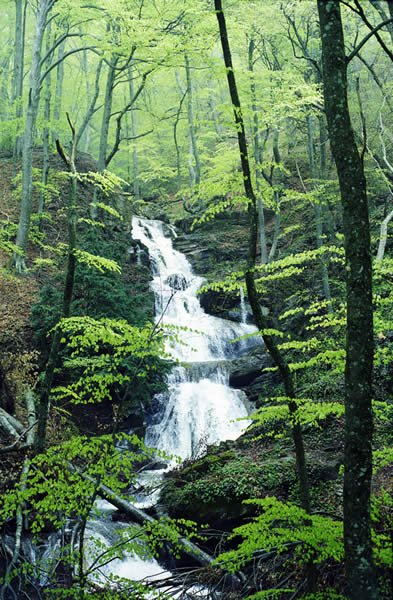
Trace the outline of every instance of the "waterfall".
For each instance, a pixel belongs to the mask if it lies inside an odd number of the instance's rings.
[[[174,368],[167,381],[168,391],[157,396],[159,409],[146,431],[145,444],[182,458],[193,456],[200,450],[201,445],[216,443],[223,440],[236,439],[247,426],[247,421],[235,421],[247,417],[244,392],[231,389],[228,384],[228,373],[223,365],[218,364],[212,370],[211,361],[222,361],[233,358],[255,343],[254,339],[232,342],[244,335],[255,333],[255,328],[245,323],[236,323],[209,315],[201,308],[197,293],[205,280],[194,274],[189,262],[184,255],[174,249],[171,236],[165,235],[162,222],[133,218],[133,238],[144,244],[148,249],[153,271],[152,287],[155,297],[156,318],[164,325],[173,325],[187,328],[181,340],[168,349],[174,358],[185,363],[198,363],[198,376],[194,370],[183,366]],[[207,363],[204,374],[203,363]]]
[[[247,321],[247,310],[245,300],[244,290],[242,286],[240,289],[240,296],[241,316],[241,323],[245,324]]]
[[[145,444],[174,456],[184,458],[196,456],[206,445],[237,438],[248,425],[247,399],[244,392],[229,388],[229,376],[226,363],[258,342],[256,338],[233,340],[256,331],[255,327],[242,323],[237,323],[208,315],[201,308],[197,294],[204,280],[193,273],[191,266],[186,257],[173,248],[171,236],[176,233],[169,227],[165,236],[162,222],[134,217],[133,222],[133,238],[148,248],[153,274],[152,288],[155,296],[156,319],[163,325],[186,327],[179,342],[169,343],[167,350],[183,365],[174,367],[167,379],[167,392],[156,395],[154,404],[159,408],[146,427]],[[109,577],[125,577],[131,580],[152,580],[160,574],[165,573],[155,559],[143,560],[135,555],[124,552],[123,557],[112,561],[96,574],[96,583],[104,582]],[[92,516],[88,523],[85,540],[88,554],[93,561],[94,548],[97,543],[107,548],[116,543],[118,530],[126,526],[112,520],[113,507],[100,499],[95,505],[101,515]],[[144,471],[137,480],[145,491],[159,476],[158,471]],[[143,508],[153,505],[157,500],[157,492],[148,498],[136,490],[136,506]],[[194,594],[207,599],[206,590]]]

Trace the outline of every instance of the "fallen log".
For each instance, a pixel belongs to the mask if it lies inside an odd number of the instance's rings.
[[[140,509],[136,508],[132,503],[114,493],[110,488],[103,484],[97,485],[97,495],[111,504],[132,518],[133,521],[142,525],[145,523],[155,523],[158,521]],[[196,546],[194,543],[181,536],[177,540],[177,542],[184,552],[190,556],[203,566],[211,565],[215,559],[210,555]],[[78,473],[82,478],[95,484],[94,479],[82,472],[82,470],[71,463],[68,463],[70,470]]]

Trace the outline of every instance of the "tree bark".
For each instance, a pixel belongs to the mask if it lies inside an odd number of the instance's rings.
[[[35,127],[41,91],[41,51],[43,38],[47,22],[48,13],[51,9],[57,0],[41,0],[37,9],[32,54],[32,58],[30,78],[30,85],[26,115],[26,119],[22,153],[22,199],[20,216],[16,241],[16,245],[19,249],[21,253],[15,253],[12,261],[18,274],[26,270],[25,260],[24,258],[26,250],[30,226],[30,221],[32,209],[32,165]]]
[[[315,160],[314,145],[313,141],[314,137],[314,123],[313,116],[309,113],[307,116],[308,149],[308,151],[310,169],[311,189],[315,190],[316,169]],[[317,200],[313,205],[314,210],[315,228],[316,248],[319,249],[323,246],[323,225],[322,208],[320,200]],[[328,312],[332,314],[331,296],[328,272],[328,270],[323,258],[321,258],[321,277],[323,293],[327,304]]]
[[[15,15],[16,19],[15,24],[15,40],[14,63],[13,101],[15,106],[15,117],[17,121],[16,126],[16,135],[14,145],[14,150],[13,155],[14,161],[21,156],[22,149],[21,144],[21,138],[19,134],[20,122],[23,116],[23,107],[22,103],[23,89],[24,52],[25,21],[26,17],[26,3],[23,11],[23,0],[15,0]]]
[[[59,135],[59,125],[61,112],[63,93],[64,69],[64,62],[66,39],[64,39],[59,46],[58,51],[58,55],[57,60],[60,61],[57,68],[56,81],[56,85],[54,105],[53,111],[54,131],[52,131],[52,143],[54,144]]]
[[[249,230],[249,249],[245,277],[248,297],[257,327],[262,333],[265,344],[274,361],[278,368],[283,381],[286,395],[288,399],[288,406],[292,421],[292,432],[295,448],[301,500],[302,506],[306,511],[310,513],[310,500],[303,439],[301,429],[296,419],[297,407],[293,378],[288,365],[278,348],[272,336],[264,334],[263,330],[267,329],[267,321],[263,315],[254,280],[254,271],[256,260],[257,236],[257,204],[252,185],[245,131],[240,101],[238,93],[232,61],[224,13],[221,0],[215,0],[215,9],[218,21],[221,42],[226,69],[229,90],[234,112],[243,177],[243,182],[246,196],[248,200]]]
[[[192,83],[189,56],[185,54],[186,87],[183,86],[178,71],[176,71],[176,77],[179,88],[182,94],[186,97],[187,105],[187,112],[189,139],[189,152],[188,165],[191,196],[198,195],[198,206],[201,211],[203,208],[203,204],[199,196],[200,174],[200,162],[198,149],[195,132],[194,113],[193,87]],[[193,210],[189,208],[185,210]]]
[[[44,120],[43,139],[43,162],[41,182],[43,186],[47,186],[49,171],[50,136],[51,95],[51,73],[48,73],[45,82],[44,108],[43,113]],[[49,67],[52,60],[53,54],[48,54],[51,47],[51,23],[49,23],[46,32],[46,53],[48,56],[46,67]],[[39,215],[43,212],[45,204],[45,190],[41,189],[38,210]],[[40,229],[42,229],[42,222],[40,219]]]
[[[255,41],[253,36],[250,37],[248,48],[248,68],[250,75],[250,85],[253,120],[253,143],[254,157],[256,168],[256,185],[258,200],[258,217],[259,233],[261,257],[261,264],[265,264],[268,262],[266,238],[265,226],[264,209],[260,185],[261,175],[262,149],[260,145],[259,123],[258,114],[256,103],[256,89],[254,75],[254,62],[253,58],[255,47]],[[265,142],[266,144],[267,137],[265,137]]]
[[[194,113],[193,88],[191,77],[191,72],[189,58],[187,54],[185,54],[185,66],[187,86],[187,109],[190,141],[190,145],[195,165],[195,175],[193,183],[197,192],[200,182],[200,165],[199,154],[197,145],[195,132]]]
[[[69,122],[72,129],[73,138],[71,158],[66,156],[59,142],[57,142],[58,151],[60,155],[66,163],[72,175],[70,182],[69,192],[68,213],[68,258],[66,275],[63,294],[62,318],[68,318],[70,314],[76,264],[75,252],[76,246],[76,206],[77,184],[75,162],[76,140],[76,132],[69,118]],[[46,443],[46,434],[49,406],[50,393],[52,385],[60,347],[61,331],[56,329],[52,339],[51,346],[43,380],[40,386],[39,393],[39,402],[37,410],[38,425],[35,441],[35,451],[37,454],[44,451]]]
[[[346,258],[347,322],[345,381],[345,464],[344,487],[344,527],[345,567],[350,600],[375,600],[378,596],[372,553],[370,510],[370,492],[372,469],[372,407],[373,327],[372,298],[372,279],[369,222],[366,186],[363,165],[357,149],[350,119],[347,97],[347,62],[339,3],[333,0],[318,0],[322,48],[323,73],[326,113],[331,147],[337,169],[342,200]]]
[[[112,108],[114,86],[116,75],[116,67],[119,60],[119,55],[112,54],[110,61],[108,63],[108,69],[105,93],[104,106],[101,124],[100,138],[99,145],[98,172],[103,173],[107,164],[107,155],[109,130]],[[100,192],[96,186],[94,190],[93,204],[96,203],[100,195]],[[96,207],[92,206],[90,211],[92,219],[96,219],[97,215],[97,211]]]
[[[99,85],[103,62],[103,59],[100,59],[96,71],[95,85],[94,89],[94,93],[91,99],[87,99],[89,103],[87,108],[86,113],[81,126],[78,131],[76,140],[76,144],[77,148],[83,135],[85,131],[89,126],[92,117],[96,110],[96,104],[98,97],[100,89]],[[87,153],[89,146],[89,134],[87,130],[86,134],[85,145],[85,150]]]
[[[139,172],[138,157],[136,146],[134,141],[134,144],[132,153],[133,175],[133,190],[135,198],[139,200],[140,194],[140,189],[138,176]],[[133,106],[131,110],[131,134],[133,138],[136,138],[137,134],[135,107]],[[135,96],[134,83],[132,68],[129,68],[129,83],[130,101],[132,102]]]

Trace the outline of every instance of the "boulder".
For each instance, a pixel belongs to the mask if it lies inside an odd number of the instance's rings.
[[[181,291],[186,289],[190,286],[187,280],[184,275],[178,273],[174,273],[170,275],[169,275],[165,281],[165,284],[170,286],[173,290],[177,291]]]

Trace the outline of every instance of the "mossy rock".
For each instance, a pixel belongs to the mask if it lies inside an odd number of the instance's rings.
[[[168,477],[162,492],[160,502],[165,505],[171,516],[187,518],[212,524],[216,527],[227,527],[243,518],[253,516],[255,508],[250,505],[243,504],[244,499],[262,497],[279,488],[288,489],[295,481],[295,459],[291,456],[265,460],[241,453],[235,449],[221,454],[209,455],[182,469]]]

